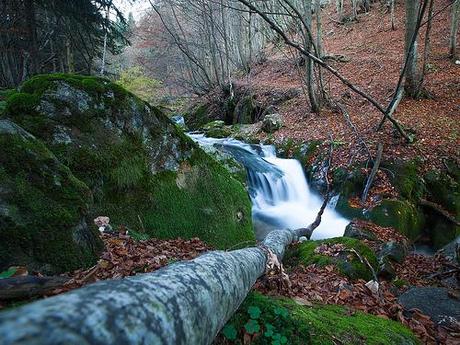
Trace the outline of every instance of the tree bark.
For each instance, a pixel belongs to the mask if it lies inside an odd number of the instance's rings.
[[[460,4],[460,0],[455,0],[455,1],[452,7],[451,28],[450,37],[449,52],[452,58],[455,59],[457,58],[457,35],[459,26]]]
[[[312,232],[320,223],[322,213],[326,205],[325,201],[316,219],[308,228],[295,230],[282,230],[270,232],[261,246],[227,252],[215,251],[203,255],[193,260],[176,263],[149,274],[143,274],[119,280],[102,281],[61,295],[43,300],[0,314],[0,337],[3,345],[22,344],[128,344],[184,345],[210,344],[220,330],[240,305],[255,282],[265,271],[269,250],[281,260],[284,254],[286,246],[301,236],[310,237]]]
[[[413,40],[413,36],[416,35],[419,4],[420,4],[420,0],[405,0],[406,14],[405,46],[405,56],[407,56],[407,66],[405,76],[405,88],[406,94],[413,98],[418,97],[418,91],[419,81],[417,73],[418,47],[417,39]]]
[[[306,57],[306,81],[308,93],[310,101],[311,111],[314,113],[320,113],[320,102],[317,95],[317,85],[314,74],[314,63],[312,59]],[[311,51],[314,43],[312,40],[311,30],[312,18],[312,0],[305,0],[304,5],[304,13],[305,19],[304,21],[307,27],[305,29],[309,34],[305,33],[304,40],[305,50]],[[317,56],[320,57],[320,55]]]

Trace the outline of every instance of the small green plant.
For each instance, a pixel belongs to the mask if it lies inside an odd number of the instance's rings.
[[[0,273],[0,279],[3,279],[8,278],[14,275],[16,272],[17,271],[16,268],[12,267],[14,268],[9,268],[8,270],[1,272]]]
[[[273,304],[267,304],[264,297],[255,294],[248,298],[237,317],[234,317],[223,329],[221,335],[228,341],[235,344],[241,344],[239,334],[245,338],[250,337],[251,343],[258,344],[267,344],[276,345],[287,344],[289,339],[293,340],[292,344],[299,344],[303,343],[301,339],[297,337],[299,326],[293,323],[289,309],[276,302]]]
[[[333,147],[333,148],[337,148],[345,144],[345,142],[341,140],[332,140],[331,143]]]

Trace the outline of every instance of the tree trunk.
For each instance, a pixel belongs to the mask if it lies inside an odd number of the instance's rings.
[[[336,8],[338,16],[339,23],[343,21],[343,0],[336,0]]]
[[[390,15],[391,27],[393,31],[396,30],[395,17],[395,0],[390,0]]]
[[[405,0],[406,14],[405,46],[405,56],[408,56],[405,77],[405,88],[406,94],[413,98],[418,97],[418,90],[419,82],[417,73],[418,47],[417,39],[415,39],[413,46],[412,43],[413,37],[415,33],[416,35],[418,14],[420,0]]]
[[[3,345],[20,344],[140,344],[173,345],[184,344],[210,344],[218,333],[242,302],[258,277],[264,273],[267,261],[268,249],[282,259],[286,246],[302,235],[309,237],[313,229],[318,226],[326,203],[325,202],[315,222],[307,228],[295,230],[282,230],[271,232],[261,246],[227,252],[223,251],[216,251],[205,254],[193,260],[176,263],[149,274],[143,274],[119,280],[102,281],[61,295],[43,300],[0,314],[0,337]]]
[[[314,61],[310,58],[306,57],[306,81],[308,93],[310,101],[311,111],[314,113],[320,113],[320,103],[317,94],[317,90],[316,79],[314,73]],[[305,0],[304,7],[305,5],[304,12],[305,19],[304,21],[306,26],[305,30],[307,31],[304,35],[304,40],[305,50],[311,51],[313,46],[312,37],[307,32],[312,32],[311,28],[312,20],[312,0]]]
[[[27,75],[32,75],[39,72],[38,69],[38,59],[37,55],[38,51],[37,36],[36,24],[35,13],[35,7],[34,0],[25,0],[24,3],[25,14],[27,30],[29,35],[28,40],[28,52],[30,59],[27,59],[31,62],[27,65],[29,65],[29,69]]]
[[[451,56],[453,59],[457,59],[457,35],[459,26],[460,4],[460,0],[456,0],[452,7],[451,28],[450,37],[449,52]]]

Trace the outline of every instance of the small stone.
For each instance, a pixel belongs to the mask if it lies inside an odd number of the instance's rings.
[[[273,114],[269,114],[264,117],[262,125],[262,130],[267,133],[272,133],[280,129],[283,125],[283,121],[281,115],[277,113]]]
[[[407,255],[407,247],[402,244],[392,241],[384,244],[381,249],[378,256],[380,261],[385,261],[383,260],[389,259],[395,261],[399,263],[402,263]]]
[[[456,60],[455,63],[456,65],[460,65],[460,60]]]
[[[365,285],[373,294],[377,294],[379,290],[379,283],[373,280],[370,281],[365,284]]]
[[[395,278],[396,276],[396,272],[393,266],[389,260],[384,260],[379,263],[379,267],[378,276],[386,280],[391,280]]]
[[[301,243],[308,241],[308,238],[304,236],[301,236],[298,241]]]

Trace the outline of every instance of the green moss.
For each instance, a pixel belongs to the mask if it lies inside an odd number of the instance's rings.
[[[408,286],[409,284],[406,280],[400,279],[395,279],[393,282],[393,283],[396,287],[401,288],[405,286]]]
[[[102,246],[93,233],[92,246],[82,245],[87,239],[80,241],[82,236],[88,236],[73,229],[80,223],[92,200],[88,187],[72,175],[68,168],[59,163],[52,153],[41,143],[30,138],[23,138],[18,135],[0,135],[1,154],[0,159],[0,189],[7,193],[2,195],[3,208],[0,218],[0,261],[2,265],[17,264],[30,265],[34,269],[55,272],[70,270],[94,264],[97,252]]]
[[[36,95],[20,92],[13,94],[7,98],[6,103],[7,103],[6,110],[8,113],[15,114],[25,113],[28,114],[36,112],[35,108],[38,106],[39,99]]]
[[[240,99],[236,105],[234,110],[233,119],[232,123],[235,124],[239,123],[240,124],[248,124],[252,123],[255,116],[256,108],[254,101],[253,96],[245,96]]]
[[[425,180],[430,197],[431,200],[441,205],[451,212],[456,216],[460,217],[460,181],[456,180],[450,176],[444,173],[440,173],[435,171],[431,171],[425,175]]]
[[[391,173],[388,175],[391,176],[391,181],[398,191],[403,198],[413,201],[416,201],[422,197],[425,192],[425,188],[422,180],[418,174],[418,163],[414,160],[407,162],[401,162],[399,161],[382,163],[382,167],[388,169]]]
[[[421,235],[424,225],[424,216],[414,205],[407,201],[385,199],[377,206],[367,213],[367,218],[376,224],[381,226],[394,228],[404,235],[413,240],[417,238]]]
[[[151,235],[162,238],[168,238],[180,236],[186,238],[197,237],[219,249],[228,248],[242,242],[254,239],[251,218],[251,208],[249,198],[243,186],[237,181],[217,162],[209,159],[201,149],[196,149],[193,154],[191,170],[179,172],[179,174],[169,172],[157,174],[152,182],[152,197],[153,209],[147,212],[145,216],[145,225]]]
[[[190,109],[184,116],[187,126],[192,129],[197,129],[209,122],[208,111],[208,106],[205,104],[199,104]]]
[[[460,234],[460,226],[454,224],[450,221],[442,218],[437,218],[435,223],[431,225],[429,229],[431,241],[435,249],[439,249],[451,242],[455,240]]]
[[[304,265],[316,264],[322,266],[332,264],[336,266],[341,273],[352,279],[362,279],[369,280],[373,278],[372,272],[366,264],[361,262],[357,255],[351,252],[345,252],[334,257],[323,255],[315,252],[316,248],[323,244],[342,244],[348,249],[354,249],[363,257],[365,257],[374,269],[377,267],[377,260],[373,251],[361,241],[355,239],[344,237],[318,241],[308,241],[298,245],[287,254],[287,260],[291,260],[291,264],[296,264],[300,263]]]
[[[332,305],[319,305],[312,307],[301,306],[288,299],[280,299],[272,298],[256,293],[250,293],[237,312],[229,321],[217,339],[216,344],[244,344],[244,333],[253,333],[252,344],[295,344],[334,345],[339,338],[341,344],[354,345],[358,344],[377,345],[389,345],[420,344],[409,329],[396,322],[360,312],[351,312],[343,307]]]

